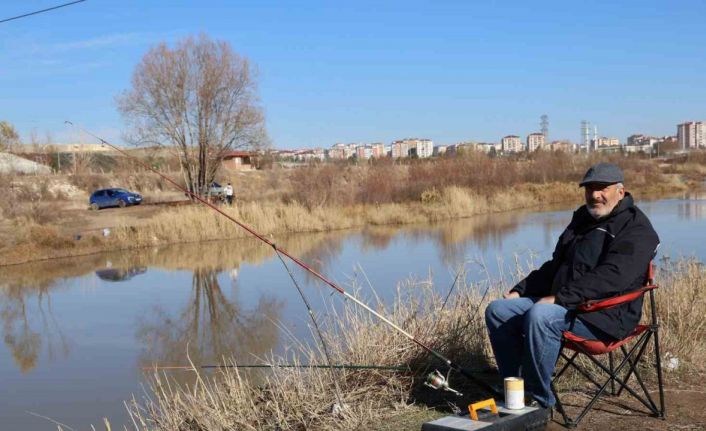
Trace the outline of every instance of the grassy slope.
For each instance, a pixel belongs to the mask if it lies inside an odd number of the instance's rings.
[[[484,194],[476,190],[452,186],[424,196],[424,200],[405,203],[359,204],[308,208],[294,201],[289,203],[251,201],[225,210],[228,214],[265,235],[301,232],[319,232],[375,225],[396,225],[431,222],[520,209],[539,209],[559,203],[580,203],[581,195],[574,183],[546,183],[542,184],[522,184]],[[102,251],[153,246],[174,243],[206,241],[218,239],[248,237],[248,233],[210,209],[196,205],[164,209],[140,226],[124,226],[115,230],[108,239],[95,235],[77,241],[60,234],[57,228],[32,222],[18,222],[13,233],[15,238],[0,250],[0,265],[16,264],[30,261],[89,254]],[[686,189],[688,185],[671,176],[672,181],[658,183],[646,188],[637,189],[635,193],[647,196]]]

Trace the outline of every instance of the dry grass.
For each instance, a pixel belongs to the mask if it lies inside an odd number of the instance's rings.
[[[437,221],[551,204],[563,201],[573,186],[566,184],[548,184],[539,186],[531,185],[521,186],[489,196],[479,195],[469,190],[453,187],[443,190],[433,202],[420,202],[411,204],[357,205],[349,207],[314,207],[310,209],[296,202],[284,203],[265,203],[251,202],[224,209],[231,216],[265,235],[274,235],[296,232],[319,232],[375,225],[390,225]],[[155,245],[171,242],[190,242],[228,238],[245,237],[249,234],[225,218],[207,208],[189,206],[177,208],[163,212],[151,222],[138,228],[125,228],[116,233],[118,244]]]
[[[0,194],[3,198],[0,202],[0,220],[22,220],[26,222],[34,222],[40,224],[54,223],[57,219],[56,206],[58,202],[68,199],[77,191],[70,187],[63,187],[55,177],[49,176],[16,177],[7,175],[0,175]]]
[[[227,367],[212,375],[194,368],[194,383],[179,386],[166,374],[154,374],[152,381],[153,399],[142,403],[132,400],[128,408],[139,430],[205,430],[246,429],[259,430],[298,430],[311,429],[336,430],[369,429],[371,423],[413,409],[423,377],[431,366],[441,366],[403,336],[383,325],[369,314],[347,302],[339,307],[332,308],[323,324],[328,347],[334,364],[373,364],[383,366],[408,366],[409,372],[396,372],[385,370],[335,370],[334,374],[346,409],[340,415],[332,414],[332,406],[338,401],[329,370],[298,368],[270,368],[264,374],[255,375]],[[443,298],[435,294],[429,281],[403,283],[399,286],[397,300],[387,308],[378,301],[377,308],[400,326],[456,361],[467,366],[476,366],[485,363],[485,340],[475,335],[483,332],[483,312],[476,312],[480,299],[478,291],[482,286],[461,285],[455,300],[442,313],[438,313]],[[325,363],[320,349],[292,340],[292,344],[299,347],[295,363]],[[292,362],[291,358],[269,358],[272,363]]]
[[[665,372],[665,379],[669,381],[690,380],[690,376],[706,372],[706,365],[703,360],[706,350],[706,325],[702,316],[706,313],[706,266],[694,259],[680,259],[673,261],[665,257],[659,263],[654,282],[660,287],[655,292],[655,297],[659,327],[660,347],[663,368]],[[558,384],[559,390],[593,389],[580,374],[570,369]],[[644,370],[643,377],[653,385],[656,385],[654,345],[651,341],[642,357],[641,366]],[[590,370],[594,375],[601,376],[602,372],[585,357],[579,356],[578,361],[584,369]],[[645,296],[642,323],[648,324],[651,320],[651,312],[649,296]],[[679,363],[676,368],[669,368],[668,361],[675,357]],[[602,358],[604,365],[608,366],[607,358]]]
[[[400,334],[383,325],[368,313],[347,302],[340,307],[330,309],[324,324],[327,343],[336,364],[369,364],[408,367],[409,372],[393,372],[377,370],[337,370],[334,377],[341,391],[345,408],[342,414],[332,414],[332,407],[337,400],[331,374],[326,370],[318,370],[274,367],[257,376],[232,368],[226,368],[209,375],[195,366],[192,370],[194,378],[191,384],[177,384],[169,375],[156,373],[151,377],[153,397],[142,402],[132,399],[127,406],[137,430],[187,430],[192,431],[233,429],[272,430],[333,430],[376,429],[373,423],[383,423],[400,415],[417,414],[435,404],[420,384],[426,372],[435,367],[444,370],[443,366]],[[394,322],[451,359],[468,367],[486,366],[490,353],[482,316],[482,307],[508,287],[495,280],[477,284],[467,284],[463,276],[452,301],[441,311],[442,299],[427,280],[404,283],[399,286],[395,301],[388,308],[378,301],[377,308]],[[656,281],[662,286],[657,299],[664,351],[679,357],[687,369],[703,370],[703,355],[706,350],[706,332],[702,317],[706,310],[706,269],[696,261],[682,260],[675,263],[664,263]],[[300,363],[324,363],[322,351],[291,340],[300,349],[294,360]],[[285,363],[293,358],[269,358],[272,363]],[[458,388],[466,390],[460,378],[451,376]],[[525,271],[518,266],[513,272],[513,278],[520,277]],[[488,286],[490,294],[481,302],[481,294]],[[575,384],[578,380],[568,378],[564,384]],[[449,398],[445,401],[463,403],[457,399]]]
[[[702,372],[706,371],[706,363],[703,359],[706,355],[706,321],[703,317],[706,313],[706,267],[699,261],[692,259],[681,259],[674,261],[666,259],[661,262],[660,267],[656,274],[656,283],[660,286],[655,295],[660,326],[660,336],[661,348],[663,355],[678,358],[685,371],[695,371]]]
[[[170,187],[170,186],[163,178],[156,174],[149,172],[134,171],[134,169],[122,169],[109,175],[98,173],[81,173],[67,176],[69,182],[78,188],[89,194],[96,190],[101,188],[116,187],[126,188],[133,191],[143,192],[157,192],[162,191]],[[178,172],[169,174],[179,180]]]

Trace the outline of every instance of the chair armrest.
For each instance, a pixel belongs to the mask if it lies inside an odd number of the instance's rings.
[[[650,284],[633,291],[614,297],[594,300],[590,300],[578,306],[576,310],[580,313],[589,313],[614,307],[618,305],[636,300],[647,292],[657,288],[658,286]]]

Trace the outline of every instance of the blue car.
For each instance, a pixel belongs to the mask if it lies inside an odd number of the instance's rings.
[[[115,207],[113,206],[123,207],[131,205],[139,205],[143,199],[141,195],[121,188],[112,188],[108,189],[103,189],[95,191],[90,197],[89,201],[90,209],[97,210],[107,207]]]

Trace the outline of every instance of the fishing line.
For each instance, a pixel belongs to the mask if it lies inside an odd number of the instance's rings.
[[[272,246],[277,256],[285,268],[303,301],[307,309],[307,311],[313,323],[316,332],[320,340],[331,375],[335,388],[336,396],[339,402],[339,406],[343,407],[343,403],[340,388],[338,384],[337,377],[333,371],[331,359],[328,350],[327,345],[319,327],[313,311],[303,291],[299,285],[292,272],[280,253],[275,243]]]
[[[437,326],[440,322],[441,318],[441,314],[447,303],[447,302],[451,295],[454,289],[460,275],[462,273],[465,266],[465,262],[463,262],[456,273],[454,280],[440,308],[437,313],[435,324],[433,326],[433,330],[429,333],[433,334],[436,333]]]
[[[99,140],[102,144],[108,146],[152,172],[156,174],[195,200],[212,209],[276,250],[280,254],[285,256],[305,270],[342,295],[366,310],[374,316],[394,329],[414,343],[439,359],[450,369],[458,372],[468,379],[489,392],[499,396],[501,395],[495,388],[477,377],[469,370],[452,361],[433,349],[399,326],[330,280],[300,260],[281,248],[277,248],[274,243],[252,228],[229,215],[219,208],[182,186],[172,179],[129,153],[79,126],[74,125],[70,120],[64,122]]]
[[[0,20],[0,23],[2,23],[23,18],[34,15],[46,12],[65,7],[86,1],[87,0],[77,0],[71,2],[52,7],[32,12],[17,16]]]

